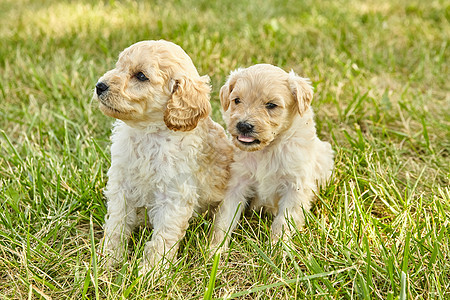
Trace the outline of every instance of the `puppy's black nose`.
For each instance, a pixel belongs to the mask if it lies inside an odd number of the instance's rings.
[[[254,127],[253,125],[246,122],[238,122],[236,126],[236,127],[239,131],[240,132],[244,134],[246,133],[250,133],[253,129]]]
[[[106,91],[109,87],[109,86],[102,82],[98,82],[96,85],[96,92],[99,97],[104,91]]]

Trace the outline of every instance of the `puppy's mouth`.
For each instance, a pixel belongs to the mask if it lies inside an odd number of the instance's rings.
[[[239,135],[236,137],[239,142],[245,145],[247,145],[260,144],[260,140],[257,139],[253,137],[245,135]]]

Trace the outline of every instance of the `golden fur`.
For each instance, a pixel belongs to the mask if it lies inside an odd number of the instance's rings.
[[[314,193],[317,189],[317,183],[325,182],[331,174],[333,166],[333,152],[329,143],[321,141],[317,138],[312,109],[310,105],[313,95],[309,80],[298,76],[293,72],[288,73],[277,67],[265,63],[232,72],[220,92],[223,115],[235,146],[234,161],[231,166],[231,177],[225,198],[216,216],[211,246],[215,248],[225,240],[224,245],[228,243],[227,232],[232,232],[248,202],[252,208],[258,209],[262,207],[275,215],[272,227],[272,237],[274,242],[284,234],[289,235],[289,225],[303,226],[304,220],[303,212],[310,209]]]
[[[224,116],[227,120],[228,126],[228,130],[233,137],[233,141],[236,146],[242,150],[247,151],[254,151],[259,150],[270,144],[274,139],[288,129],[297,113],[301,115],[308,108],[313,96],[313,92],[308,80],[288,73],[279,68],[270,65],[260,64],[247,69],[239,69],[231,74],[228,82],[220,89],[220,97],[223,111],[230,109],[229,113]],[[236,124],[243,120],[250,123],[255,126],[255,133],[252,135],[261,142],[260,143],[249,145],[242,144],[238,139],[239,134],[237,131]],[[265,105],[271,103],[278,105],[273,109],[267,109]],[[243,102],[236,105],[232,101],[238,98]]]
[[[129,125],[140,126],[145,126],[150,122],[158,122],[163,118],[168,128],[173,130],[188,131],[196,127],[198,121],[207,117],[211,111],[209,100],[210,89],[208,76],[200,77],[191,60],[180,46],[163,41],[144,41],[135,44],[124,50],[120,55],[115,68],[100,78],[98,82],[108,82],[109,88],[109,97],[99,97],[101,111],[109,116],[126,121]],[[141,83],[134,75],[142,71],[150,80]],[[170,95],[169,100],[158,98],[160,94]],[[158,112],[164,106],[164,115]]]
[[[153,227],[152,239],[146,243],[143,259],[141,265],[141,273],[145,273],[164,257],[170,259],[175,256],[179,240],[184,236],[189,220],[196,211],[200,213],[211,207],[217,206],[223,199],[230,172],[229,166],[232,159],[232,147],[222,127],[213,121],[209,116],[211,109],[209,101],[210,86],[208,77],[199,75],[191,60],[181,47],[166,41],[143,41],[130,46],[121,53],[115,68],[100,78],[94,95],[99,101],[100,108],[104,114],[118,119],[113,129],[111,152],[111,166],[108,172],[109,178],[105,193],[108,201],[103,250],[108,263],[112,264],[121,261],[128,236],[135,227],[144,221],[143,208],[147,209],[148,221]]]

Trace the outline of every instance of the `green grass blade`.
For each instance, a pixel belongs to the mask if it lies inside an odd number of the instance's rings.
[[[276,273],[276,274],[281,275],[281,271],[269,257],[253,242],[250,239],[246,241],[250,244],[252,248],[256,250],[258,253],[263,259]]]
[[[310,275],[301,277],[294,279],[285,280],[272,284],[258,286],[248,290],[235,293],[231,294],[229,299],[241,297],[250,294],[267,290],[273,288],[284,286],[289,286],[294,285],[299,282],[312,280],[317,279],[321,279],[341,273],[352,269],[355,267],[351,266],[353,267],[349,267],[337,270]]]
[[[16,157],[22,165],[24,162],[22,158],[7,135],[4,130],[0,129],[0,132],[4,138],[7,142],[9,146],[13,151]]]
[[[408,271],[408,267],[410,252],[410,243],[411,233],[412,232],[408,231],[406,236],[405,241],[404,249],[402,263],[402,269],[400,270],[406,274]]]
[[[220,253],[217,253],[217,251],[214,255],[214,259],[212,269],[210,275],[210,277],[207,288],[206,287],[205,293],[203,299],[206,300],[211,300],[212,298],[213,293],[215,285],[217,271],[220,259]]]
[[[401,272],[400,287],[400,291],[399,300],[406,300],[407,298],[407,274],[403,271]]]
[[[91,264],[93,275],[92,273],[93,279],[93,283],[95,292],[95,296],[96,300],[100,300],[99,293],[98,278],[97,259],[97,255],[96,251],[94,233],[92,215],[90,218],[90,232],[91,252]]]

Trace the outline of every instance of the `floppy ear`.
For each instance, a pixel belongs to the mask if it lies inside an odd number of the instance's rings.
[[[303,78],[294,73],[292,70],[289,74],[289,80],[288,78],[290,88],[294,99],[297,103],[298,109],[300,116],[307,110],[312,100],[313,96],[313,89],[311,85],[311,81],[307,78]]]
[[[230,103],[230,101],[229,96],[232,90],[232,86],[231,88],[229,84],[227,84],[228,82],[223,86],[221,87],[220,92],[220,100],[223,111],[227,111],[229,107]]]
[[[229,107],[230,103],[230,99],[229,98],[232,91],[237,80],[237,73],[238,73],[243,69],[238,69],[236,70],[231,72],[225,84],[221,87],[220,92],[220,100],[223,111],[227,111]]]
[[[209,101],[211,88],[209,84],[209,76],[204,76],[197,78],[188,78],[185,76],[177,76],[171,79],[169,86],[172,96],[167,105],[164,115],[164,122],[168,128],[174,131],[189,131],[194,129],[200,120],[208,117],[211,111],[211,106]]]

